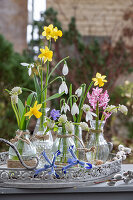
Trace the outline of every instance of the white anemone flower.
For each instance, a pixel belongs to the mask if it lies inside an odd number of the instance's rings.
[[[26,66],[28,68],[28,72],[29,76],[31,76],[32,70],[32,69],[34,66],[33,62],[32,64],[24,63],[20,63],[22,66]]]
[[[62,81],[62,84],[60,85],[58,93],[61,94],[63,92],[65,92],[65,94],[68,94],[68,88],[65,81]]]
[[[85,122],[80,122],[80,126],[82,130],[87,131],[89,131],[89,128],[87,123]]]
[[[64,103],[62,107],[61,108],[61,114],[64,110],[64,113],[66,113],[68,109],[70,112],[70,108],[69,105],[65,103],[65,105]]]
[[[68,120],[65,125],[66,131],[68,131],[68,133],[73,133],[74,131],[74,126],[72,122],[68,122]]]
[[[64,114],[60,116],[58,120],[59,122],[59,124],[66,123],[67,121],[67,116]]]
[[[66,76],[68,74],[69,70],[67,64],[65,63],[62,70],[63,75]]]
[[[71,112],[72,115],[79,114],[79,109],[76,103],[74,103],[72,107]]]
[[[75,93],[79,98],[82,94],[82,87],[78,88],[75,92]]]
[[[122,105],[119,104],[119,106],[118,110],[125,114],[126,116],[128,111],[128,110],[126,106]]]

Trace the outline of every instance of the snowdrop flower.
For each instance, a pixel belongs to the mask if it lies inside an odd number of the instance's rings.
[[[129,148],[125,147],[124,150],[124,151],[126,154],[130,154],[131,152],[131,148]]]
[[[85,131],[89,131],[89,128],[87,123],[85,122],[81,122],[80,125],[81,129]]]
[[[12,89],[10,94],[13,95],[18,95],[22,93],[22,89],[19,87],[15,87]]]
[[[61,115],[58,120],[59,122],[59,124],[66,123],[67,119],[67,117],[64,113],[64,115]]]
[[[65,63],[62,70],[63,75],[66,76],[68,73],[69,72],[67,64]]]
[[[61,108],[61,113],[64,111],[66,113],[68,109],[70,112],[70,108],[68,104],[64,103],[62,107]]]
[[[79,114],[79,109],[76,103],[74,103],[72,107],[71,112],[72,115]]]
[[[120,144],[118,147],[119,152],[120,151],[124,151],[125,147],[124,146]]]
[[[82,94],[82,87],[78,88],[75,92],[75,93],[79,98]]]
[[[23,66],[26,66],[28,68],[28,72],[29,76],[31,76],[32,70],[32,69],[34,66],[34,64],[23,63],[19,63]]]
[[[93,120],[93,116],[97,117],[98,116],[94,113],[90,111],[91,109],[89,105],[85,104],[84,104],[82,108],[83,110],[86,114],[86,121],[87,123],[90,119],[90,121]]]
[[[65,92],[65,94],[68,94],[68,89],[66,84],[65,81],[62,81],[62,84],[60,85],[58,93],[61,94],[63,92]]]
[[[14,103],[12,104],[17,104],[18,102],[18,95],[13,95],[15,94],[11,95],[11,101]]]
[[[126,116],[128,111],[128,110],[126,106],[122,105],[119,104],[119,106],[118,110],[125,114]]]
[[[113,113],[117,113],[117,109],[116,106],[112,105],[108,105],[106,109],[106,111]]]
[[[72,122],[68,122],[68,120],[65,125],[66,131],[68,131],[68,133],[70,133],[74,132],[74,126]]]

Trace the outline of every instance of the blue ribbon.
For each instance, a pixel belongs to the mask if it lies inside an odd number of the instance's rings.
[[[59,151],[60,150],[56,151],[57,152],[53,154],[53,158],[52,162],[50,161],[45,152],[44,150],[41,154],[42,156],[43,154],[43,156],[48,163],[49,164],[45,164],[44,167],[45,168],[42,168],[35,170],[34,178],[35,177],[41,172],[44,171],[46,171],[46,170],[51,168],[51,172],[50,170],[49,174],[52,174],[56,176],[56,178],[59,178],[59,176],[56,172],[54,168],[58,167],[55,165],[55,163],[56,157],[60,155],[62,153]]]
[[[91,169],[92,168],[92,164],[81,161],[79,161],[73,151],[74,146],[70,146],[68,151],[71,153],[72,158],[69,158],[67,162],[68,162],[68,165],[62,168],[62,170],[64,173],[65,174],[66,174],[66,170],[72,167],[73,166],[77,165],[78,164],[85,168],[86,169]]]

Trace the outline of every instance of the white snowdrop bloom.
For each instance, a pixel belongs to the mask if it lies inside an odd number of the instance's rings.
[[[90,111],[90,106],[86,104],[84,104],[82,108],[85,113],[89,111]]]
[[[14,87],[11,91],[11,95],[18,95],[22,93],[22,89],[19,87]]]
[[[109,105],[108,107],[107,105],[106,111],[114,113],[117,113],[117,109],[115,105]]]
[[[82,130],[87,131],[89,131],[89,128],[87,123],[85,122],[80,122],[80,126]]]
[[[78,88],[75,92],[75,93],[79,98],[82,94],[82,87]]]
[[[86,113],[86,122],[90,121],[88,120],[92,121],[93,120],[93,116],[96,117],[98,116],[94,113],[90,111],[89,111],[87,112]]]
[[[64,103],[62,107],[61,108],[61,113],[64,111],[66,113],[68,109],[70,112],[70,108],[69,105],[65,103],[65,105]]]
[[[126,116],[128,111],[128,110],[126,106],[122,105],[119,104],[119,106],[118,110],[125,114]]]
[[[124,151],[125,147],[124,146],[120,144],[118,147],[119,152],[120,151]]]
[[[66,123],[67,121],[67,116],[64,114],[60,116],[58,120],[59,122],[59,124]]]
[[[68,120],[65,125],[66,131],[68,131],[68,133],[73,133],[74,131],[74,126],[72,122],[68,122]]]
[[[74,103],[72,107],[71,112],[72,115],[79,114],[79,109],[76,103]]]
[[[66,76],[68,74],[69,70],[67,64],[65,63],[62,70],[63,75]]]
[[[65,92],[65,94],[68,94],[68,89],[65,81],[62,81],[62,84],[60,85],[58,93],[61,94],[63,92]]]
[[[126,155],[123,155],[122,158],[122,160],[126,160]]]
[[[13,94],[12,96],[11,94],[11,101],[14,103],[12,104],[17,104],[18,102],[18,95]]]
[[[28,69],[28,75],[31,76],[32,70],[32,69],[34,66],[33,62],[32,64],[24,63],[20,63],[22,66],[26,66]]]
[[[129,148],[125,147],[124,150],[124,151],[126,154],[130,154],[131,152],[131,148]]]

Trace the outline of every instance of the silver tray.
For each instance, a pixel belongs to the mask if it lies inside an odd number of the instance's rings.
[[[109,161],[104,164],[96,166],[93,166],[92,169],[87,169],[79,167],[77,167],[69,169],[68,173],[64,174],[61,169],[62,168],[57,168],[56,171],[59,174],[60,178],[55,178],[55,176],[49,174],[49,171],[44,171],[40,173],[37,177],[34,177],[35,172],[34,170],[30,170],[19,168],[7,168],[6,164],[8,156],[8,152],[2,152],[4,153],[0,153],[0,186],[3,187],[27,188],[64,188],[82,186],[86,186],[98,183],[109,179],[115,175],[113,174],[115,174],[121,171],[121,166],[122,162],[121,158],[114,161],[109,162]]]

